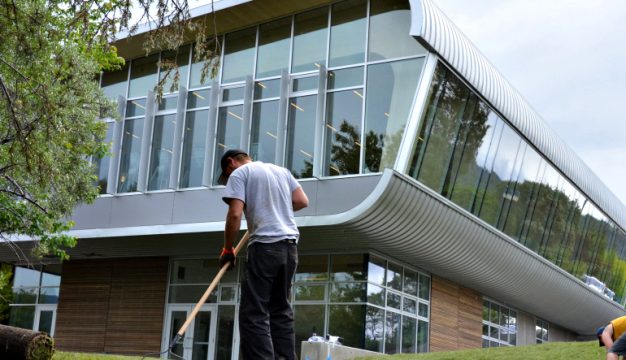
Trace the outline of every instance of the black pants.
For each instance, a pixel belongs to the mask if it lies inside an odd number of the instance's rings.
[[[241,286],[241,296],[239,314],[239,327],[242,358],[248,360],[272,360],[277,359],[296,360],[295,339],[293,323],[293,312],[289,301],[293,279],[297,265],[297,247],[295,243],[288,241],[268,244],[254,243],[248,247],[248,252],[244,275]]]

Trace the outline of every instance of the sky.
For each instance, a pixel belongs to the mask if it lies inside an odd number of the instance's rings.
[[[626,0],[432,0],[450,18],[537,112],[598,176],[626,206]]]

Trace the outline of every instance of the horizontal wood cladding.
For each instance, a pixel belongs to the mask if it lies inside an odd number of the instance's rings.
[[[63,265],[63,269],[59,304],[57,310],[56,333],[55,338],[58,349],[63,350],[90,352],[105,352],[125,354],[139,354],[158,351],[160,347],[167,280],[168,258],[143,258],[139,259],[93,260],[71,261]]]
[[[434,276],[432,278],[430,328],[430,351],[434,352],[476,348],[480,348],[482,344],[481,336],[482,332],[482,299],[480,294],[445,279]]]

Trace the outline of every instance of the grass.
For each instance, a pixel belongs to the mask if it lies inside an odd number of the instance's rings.
[[[55,351],[55,354],[53,355],[52,360],[139,360],[143,357],[131,356],[112,355],[89,353],[83,353],[67,352]]]
[[[588,342],[562,342],[548,343],[540,345],[533,345],[513,347],[508,347],[447,352],[420,354],[382,355],[379,357],[370,357],[365,359],[370,360],[458,360],[540,360],[605,360],[605,348],[600,348],[597,341],[590,341]]]
[[[605,349],[598,347],[597,341],[590,341],[588,342],[560,342],[537,345],[483,349],[478,349],[461,351],[420,354],[382,355],[365,359],[370,360],[490,360],[605,360]],[[142,357],[111,355],[62,352],[56,351],[53,360],[138,360]]]

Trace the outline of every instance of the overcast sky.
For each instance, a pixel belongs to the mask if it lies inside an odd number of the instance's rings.
[[[434,0],[443,12],[453,21],[542,117],[604,182],[622,202],[626,205],[626,0]]]

